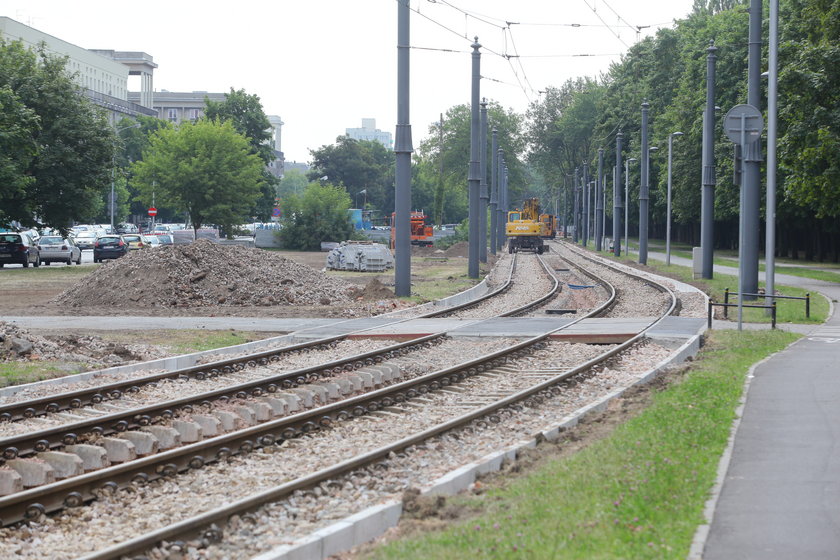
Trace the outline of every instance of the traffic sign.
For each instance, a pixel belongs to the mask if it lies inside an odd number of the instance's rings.
[[[151,216],[156,216],[157,214],[157,209],[154,207],[150,207],[148,210],[148,215]]]
[[[731,141],[736,144],[741,144],[742,140],[742,120],[744,124],[743,134],[744,133],[746,144],[752,143],[759,138],[764,128],[764,121],[761,113],[756,107],[746,104],[740,104],[731,108],[727,113],[724,120],[724,129],[726,134]]]

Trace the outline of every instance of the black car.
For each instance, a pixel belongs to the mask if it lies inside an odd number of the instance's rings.
[[[41,262],[39,249],[28,233],[22,232],[6,232],[0,234],[0,269],[6,264],[21,264],[24,268],[29,266],[30,263],[36,267],[40,266]]]
[[[128,242],[125,241],[121,235],[105,235],[98,238],[95,243],[93,249],[93,258],[95,263],[101,262],[105,259],[115,259],[123,256],[128,253],[129,247]]]

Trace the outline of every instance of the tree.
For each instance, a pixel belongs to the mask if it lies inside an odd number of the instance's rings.
[[[96,216],[103,206],[103,194],[109,189],[114,149],[114,134],[103,114],[84,97],[65,69],[66,59],[48,55],[43,44],[35,51],[28,49],[19,41],[8,43],[0,38],[0,95],[3,149],[0,158],[0,170],[5,176],[0,187],[0,221],[7,223],[16,221],[25,226],[47,226],[66,231],[75,220],[87,221]]]
[[[278,196],[281,200],[292,194],[300,194],[304,192],[308,185],[308,182],[305,175],[300,171],[293,169],[285,172],[284,176],[280,181],[278,188]]]
[[[132,164],[134,181],[146,203],[151,203],[153,194],[159,202],[189,213],[195,231],[204,223],[216,223],[229,232],[234,226],[248,221],[255,202],[260,195],[263,165],[261,160],[252,153],[248,140],[236,131],[230,122],[220,123],[205,120],[192,124],[183,124],[177,129],[165,128],[152,135],[150,146],[143,154],[143,160]]]
[[[307,251],[318,251],[322,241],[341,241],[352,238],[354,230],[348,211],[351,201],[349,194],[342,187],[313,181],[306,189],[302,195],[290,194],[283,202],[282,228],[279,233],[283,248]]]
[[[205,118],[219,122],[230,121],[233,125],[235,130],[247,138],[250,144],[252,153],[256,155],[267,165],[275,159],[274,148],[271,142],[270,123],[263,109],[260,99],[257,95],[247,94],[244,89],[236,90],[232,88],[223,101],[215,101],[205,98]],[[270,217],[276,195],[277,178],[264,168],[261,186],[261,195],[256,202],[252,213],[261,221],[267,221]]]
[[[395,154],[376,141],[358,140],[343,136],[339,136],[334,144],[310,151],[312,158],[312,170],[306,175],[312,182],[326,176],[331,184],[344,186],[351,198],[364,189],[367,193],[367,200],[371,207],[387,215],[393,211],[394,202],[393,193],[395,166]]]

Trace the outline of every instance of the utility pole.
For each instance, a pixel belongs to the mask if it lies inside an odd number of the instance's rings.
[[[768,128],[766,202],[766,233],[765,256],[765,293],[772,297],[775,292],[775,212],[776,208],[777,122],[778,34],[778,22],[779,0],[770,0],[769,17],[768,98]],[[773,300],[769,297],[764,305],[771,305]]]
[[[410,214],[411,198],[411,154],[413,150],[409,117],[410,39],[409,0],[398,0],[398,68],[397,72],[398,90],[398,109],[395,144],[396,168],[395,211],[395,294],[398,298],[411,296]]]
[[[505,174],[506,166],[504,160],[504,149],[498,148],[498,175],[499,195],[497,211],[497,248],[501,252],[505,244],[507,209],[507,199],[505,179]]]
[[[478,42],[478,37],[475,37],[472,50],[471,125],[471,148],[468,181],[469,207],[469,235],[468,274],[470,278],[477,279],[479,275],[479,218],[480,176],[479,172],[480,140],[479,104],[480,94],[480,54],[479,50],[481,46]]]
[[[579,239],[579,231],[580,231],[578,218],[579,212],[579,190],[579,168],[576,167],[574,172],[573,183],[574,194],[572,220],[573,218],[573,242],[577,243]]]
[[[588,162],[584,161],[583,166],[583,176],[582,193],[584,197],[583,210],[583,245],[585,248],[588,244],[589,238],[589,227],[590,223],[589,219],[590,209],[590,191],[588,167]]]

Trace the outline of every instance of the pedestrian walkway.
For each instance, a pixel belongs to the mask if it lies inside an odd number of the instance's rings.
[[[756,366],[749,381],[746,399],[732,442],[721,463],[721,481],[706,513],[711,523],[699,529],[689,558],[709,560],[840,559],[840,314],[836,303],[840,298],[840,284],[776,274],[776,283],[794,285],[812,292],[819,292],[832,299],[831,314],[825,325],[803,327],[805,336],[788,348]],[[737,268],[716,266],[715,273],[737,274]],[[672,257],[672,263],[691,266],[690,260]],[[649,257],[664,261],[664,254],[654,253]]]

